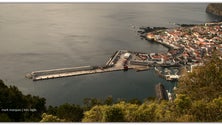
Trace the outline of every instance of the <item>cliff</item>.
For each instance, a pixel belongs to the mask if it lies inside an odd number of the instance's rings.
[[[218,16],[222,16],[222,3],[212,3],[208,5],[206,9],[206,13],[207,12],[214,15]]]

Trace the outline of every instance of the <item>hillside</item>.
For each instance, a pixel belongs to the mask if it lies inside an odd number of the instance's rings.
[[[214,15],[218,16],[222,16],[222,3],[212,3],[208,5],[206,9],[206,13],[207,12]]]

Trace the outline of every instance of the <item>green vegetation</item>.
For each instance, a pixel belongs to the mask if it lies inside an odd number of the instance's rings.
[[[47,115],[48,114],[54,115],[61,119],[65,119],[65,121],[70,122],[80,122],[83,117],[83,110],[79,105],[69,104],[65,103],[67,104],[60,105],[59,107],[55,107],[49,106],[47,111]]]
[[[167,101],[163,101],[159,102],[154,100],[152,101],[146,101],[142,104],[133,104],[122,102],[108,106],[109,105],[99,105],[92,108],[84,113],[83,122],[115,122],[119,121],[126,122],[217,122],[222,121],[222,85],[222,60],[217,57],[222,56],[219,55],[215,53],[212,58],[208,59],[207,60],[204,67],[200,67],[195,69],[192,73],[185,72],[179,81],[178,87],[175,93],[177,95],[176,99],[172,102]]]
[[[104,105],[96,106],[94,107],[90,110],[85,112],[83,122],[134,122],[153,121],[153,108],[155,107],[154,105],[150,105],[146,103],[142,104],[142,105],[127,103],[123,101],[116,104],[110,105],[112,106]]]
[[[206,59],[211,61],[206,61],[205,64],[207,66],[195,68],[193,73],[184,73],[183,77],[180,79],[178,89],[176,92],[178,93],[176,94],[184,94],[193,100],[199,100],[201,99],[207,102],[208,102],[222,95],[222,71],[222,63],[221,59],[217,58],[222,55],[220,55],[216,53],[214,53],[212,58]]]
[[[56,116],[45,114],[47,113],[43,113],[42,116],[42,120],[39,122],[66,122],[66,120],[65,119],[61,119]]]
[[[4,84],[2,80],[0,80],[0,111],[1,109],[0,116],[0,121],[10,122],[33,121],[38,122],[41,118],[42,113],[46,111],[45,103],[45,99],[43,98],[37,97],[39,96],[24,95],[19,91],[17,87],[13,86],[8,87]]]
[[[49,106],[46,110],[45,103],[45,99],[36,96],[24,95],[14,86],[7,87],[1,80],[0,83],[0,121],[13,122],[29,121],[36,122],[84,122],[222,122],[222,81],[222,61],[219,57],[222,57],[216,53],[210,58],[206,59],[205,66],[195,68],[192,73],[184,72],[179,81],[178,87],[175,91],[176,95],[176,99],[172,102],[163,100],[159,101],[151,98],[142,102],[136,99],[133,99],[128,101],[120,99],[116,102],[114,102],[112,97],[110,96],[103,100],[92,98],[88,98],[84,99],[84,105],[82,106],[71,104],[64,104],[57,107]],[[9,109],[16,109],[19,111],[9,111]],[[26,109],[25,111],[18,109]],[[28,109],[36,109],[34,110],[26,110]]]

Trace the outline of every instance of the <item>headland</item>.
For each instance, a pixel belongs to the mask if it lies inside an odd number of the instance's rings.
[[[209,3],[206,9],[206,12],[214,15],[222,17],[222,3],[211,3],[210,5]]]

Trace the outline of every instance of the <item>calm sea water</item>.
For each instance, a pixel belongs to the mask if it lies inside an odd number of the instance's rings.
[[[81,104],[84,98],[89,97],[104,98],[111,95],[116,99],[121,98],[129,99],[138,98],[142,100],[148,97],[155,96],[155,85],[160,82],[163,83],[168,90],[173,87],[175,83],[167,82],[156,75],[154,71],[134,72],[136,71],[121,72],[123,71],[64,78],[40,81],[36,82],[25,78],[26,73],[37,70],[78,66],[89,65],[97,65],[104,64],[115,51],[121,49],[125,49],[135,51],[148,52],[163,52],[168,50],[161,45],[153,44],[141,39],[137,34],[137,28],[143,26],[157,26],[174,27],[170,22],[181,23],[202,23],[216,19],[205,13],[206,3],[160,4],[148,3],[142,4],[131,4],[127,3],[121,4],[116,4],[111,4],[0,4],[0,78],[4,80],[7,85],[16,85],[23,93],[28,94],[36,95],[47,98],[47,105],[59,105],[67,102],[70,103]]]

